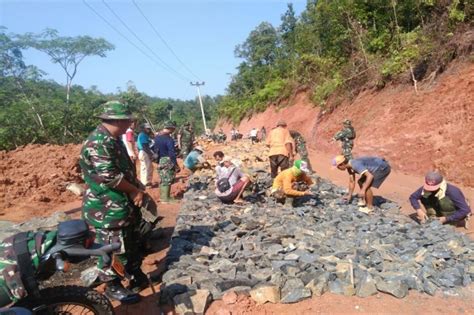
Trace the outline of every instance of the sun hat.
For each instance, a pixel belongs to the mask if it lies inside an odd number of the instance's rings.
[[[339,156],[334,157],[332,161],[332,165],[335,167],[336,167],[345,162],[346,160],[346,158],[342,155],[337,155]]]

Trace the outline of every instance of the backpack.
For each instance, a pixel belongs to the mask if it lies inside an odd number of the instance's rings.
[[[224,178],[219,179],[216,184],[217,188],[219,192],[223,193],[230,189],[232,187],[229,180],[230,177],[236,168],[234,166],[234,168],[228,176]]]

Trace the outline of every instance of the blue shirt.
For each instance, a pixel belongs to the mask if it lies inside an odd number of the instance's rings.
[[[199,163],[200,153],[196,152],[198,151],[192,150],[187,156],[184,162],[184,166],[189,169],[192,170],[193,170],[198,163]]]
[[[137,140],[137,147],[139,151],[143,150],[144,146],[149,146],[150,144],[150,138],[148,134],[142,131],[142,132],[139,133]]]
[[[448,222],[454,222],[462,219],[468,215],[471,211],[471,210],[461,190],[457,187],[448,183],[445,196],[450,199],[454,204],[456,211],[450,216],[446,218]],[[409,199],[411,204],[413,208],[417,210],[421,208],[419,201],[422,197],[423,191],[423,186],[418,189],[418,190],[411,194]]]
[[[168,135],[159,135],[155,137],[155,142],[152,149],[154,152],[158,154],[158,159],[161,159],[163,157],[169,157],[174,164],[177,165],[176,155],[175,150],[175,143],[173,139]]]
[[[361,175],[367,171],[371,173],[371,174],[375,176],[378,172],[379,171],[385,170],[387,168],[388,164],[384,159],[376,157],[360,157],[362,158],[358,158],[350,160],[350,165],[352,168],[356,173]]]

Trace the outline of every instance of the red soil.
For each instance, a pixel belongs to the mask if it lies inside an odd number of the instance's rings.
[[[51,207],[60,204],[68,203],[78,199],[78,197],[66,190],[67,183],[82,182],[79,169],[77,163],[81,145],[70,145],[62,146],[45,144],[47,145],[28,145],[9,152],[0,151],[0,220],[22,221],[35,216],[43,216],[51,213]]]
[[[433,168],[440,170],[448,180],[474,188],[474,94],[474,63],[465,62],[453,65],[430,86],[421,84],[417,94],[411,85],[395,85],[389,86],[380,91],[366,90],[351,101],[345,101],[330,112],[325,112],[311,103],[306,92],[300,92],[290,102],[290,106],[279,109],[274,105],[263,112],[242,121],[238,127],[240,132],[246,134],[254,127],[260,128],[264,126],[268,131],[275,126],[278,119],[285,119],[290,129],[298,130],[305,136],[310,148],[324,153],[337,154],[340,150],[339,144],[332,143],[331,138],[342,126],[342,121],[347,118],[352,120],[357,133],[354,151],[355,155],[375,155],[387,157],[393,168],[404,173],[420,175]],[[228,135],[232,125],[222,121],[217,128],[222,127]],[[331,100],[326,108],[332,107]]]

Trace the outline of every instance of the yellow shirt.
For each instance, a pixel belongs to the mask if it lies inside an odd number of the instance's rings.
[[[305,173],[303,173],[297,177],[294,173],[294,168],[290,168],[283,171],[275,178],[272,186],[272,190],[282,190],[286,195],[291,196],[303,196],[305,192],[297,191],[292,188],[292,184],[297,181],[303,181],[312,186],[313,182]]]
[[[272,130],[271,130],[267,139],[267,143],[270,147],[269,156],[278,155],[282,155],[289,156],[289,153],[285,146],[288,143],[293,143],[292,138],[287,128],[278,127]]]

